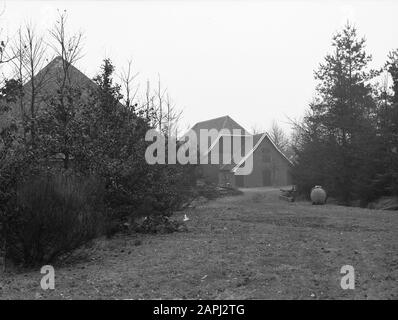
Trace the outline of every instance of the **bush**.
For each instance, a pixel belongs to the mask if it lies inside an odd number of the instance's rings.
[[[145,218],[141,223],[137,223],[133,225],[133,230],[140,233],[164,233],[183,232],[188,231],[187,227],[184,222],[173,220],[166,216],[150,216]]]
[[[87,178],[77,176],[70,172],[54,174],[44,174],[29,178],[18,188],[12,212],[8,212],[3,223],[3,235],[6,245],[6,258],[15,262],[28,266],[50,262],[87,242],[99,234],[103,229],[102,190],[101,183],[96,179],[91,177]]]
[[[132,220],[145,216],[170,216],[192,197],[194,187],[193,183],[195,176],[195,171],[193,166],[172,165],[150,165],[136,161],[128,161],[118,167],[109,176],[105,196],[106,205],[113,211],[113,220],[117,219],[121,221]]]
[[[73,88],[49,96],[47,102],[48,108],[37,114],[35,132],[17,118],[8,128],[0,130],[0,240],[8,258],[25,265],[47,263],[72,250],[100,233],[110,236],[123,229],[124,225],[141,216],[168,217],[191,198],[195,175],[194,166],[169,165],[149,165],[145,158],[145,151],[150,142],[145,140],[146,133],[157,122],[158,116],[152,108],[137,110],[132,106],[120,103],[122,97],[119,85],[112,83],[114,68],[109,60],[105,60],[101,73],[94,80],[98,86],[83,99],[82,92]],[[57,155],[63,155],[63,164],[66,171],[54,173]],[[93,174],[101,179],[86,178]],[[77,171],[85,175],[78,178]]]
[[[219,198],[225,196],[234,196],[241,195],[244,193],[243,192],[235,188],[227,187],[222,187],[212,183],[203,183],[205,184],[198,185],[195,190],[195,192],[196,198],[203,197],[210,200]]]

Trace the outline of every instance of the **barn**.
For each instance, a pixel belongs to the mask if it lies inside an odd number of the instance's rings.
[[[58,56],[53,59],[34,76],[35,95],[35,113],[39,114],[47,108],[47,104],[46,99],[55,96],[64,76],[63,61],[62,57]],[[29,81],[23,85],[23,99],[12,105],[8,113],[3,114],[0,120],[0,129],[6,127],[11,123],[13,119],[17,119],[21,120],[24,116],[22,115],[30,115],[30,103],[32,99],[32,94],[31,81]],[[67,78],[69,83],[75,88],[82,89],[82,99],[88,99],[90,92],[98,88],[94,81],[92,80],[71,64],[69,64]]]
[[[75,89],[81,89],[81,96],[79,96],[79,103],[83,103],[89,101],[91,93],[98,89],[97,84],[83,73],[71,64],[68,63],[59,56],[52,60],[40,70],[37,73],[34,77],[25,83],[22,88],[23,92],[22,98],[18,98],[16,102],[9,104],[9,109],[0,116],[0,131],[14,123],[20,124],[24,118],[31,119],[32,108],[36,117],[39,117],[49,106],[50,99],[56,96],[62,82],[66,81],[67,84]],[[69,160],[73,160],[73,155],[68,155],[60,152],[48,159],[50,165],[63,165],[66,169],[69,164]],[[77,106],[75,110],[78,115],[81,109]],[[19,126],[19,131],[22,136],[22,130],[22,126]],[[31,105],[32,100],[34,100],[34,106]],[[35,93],[34,98],[32,96],[32,91]],[[35,87],[34,92],[32,89],[32,85]]]
[[[267,133],[252,135],[233,119],[227,115],[222,117],[212,119],[195,124],[191,130],[195,132],[198,140],[198,145],[204,142],[200,142],[200,130],[204,129],[207,130],[215,129],[219,132],[226,128],[231,135],[237,136],[232,132],[241,132],[242,144],[242,160],[238,163],[230,162],[232,163],[226,163],[221,160],[225,158],[225,153],[223,150],[223,139],[225,139],[226,134],[221,134],[216,138],[217,143],[209,141],[205,142],[211,150],[211,152],[219,152],[220,164],[213,164],[209,162],[208,164],[199,164],[199,172],[205,181],[224,186],[242,187],[283,186],[290,185],[292,181],[290,170],[293,164],[274,143]],[[250,156],[252,158],[253,164],[251,173],[244,175],[236,175],[236,168],[243,166]],[[253,139],[253,147],[245,155],[244,145],[245,137],[249,136]],[[233,148],[227,151],[232,152]],[[201,153],[200,157],[205,156]]]

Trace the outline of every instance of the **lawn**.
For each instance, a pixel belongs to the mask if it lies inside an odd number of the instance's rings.
[[[278,199],[278,189],[249,189],[241,196],[220,198],[176,214],[175,219],[181,219],[185,213],[190,219],[187,223],[189,231],[170,234],[142,235],[119,235],[110,240],[98,239],[90,247],[79,250],[69,261],[55,266],[55,289],[45,291],[40,288],[41,270],[32,270],[28,272],[9,272],[0,276],[0,298],[7,299],[182,299],[398,299],[398,212],[350,208],[334,205],[314,206],[306,202],[289,203]],[[355,290],[343,290],[340,285],[341,276],[340,270],[343,265],[353,265],[355,272]]]

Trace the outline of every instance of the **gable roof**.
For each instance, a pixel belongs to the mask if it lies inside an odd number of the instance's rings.
[[[278,153],[292,166],[293,164],[291,160],[287,158],[284,154],[276,145],[271,138],[267,132],[262,133],[254,135],[253,140],[254,146],[252,150],[242,158],[240,162],[232,169],[232,172],[236,172],[236,171],[256,150],[264,139],[267,139]]]
[[[58,88],[64,74],[63,64],[63,60],[61,56],[57,56],[41,69],[37,73],[33,78],[33,80],[36,86],[36,95],[37,111],[41,110],[45,105],[46,107],[45,98],[56,94]],[[70,80],[70,84],[75,88],[82,89],[82,97],[87,97],[90,91],[95,91],[100,87],[91,79],[73,65],[69,63],[68,68],[68,79]],[[0,129],[9,125],[13,118],[20,118],[21,114],[20,107],[16,104],[12,104],[8,113],[3,115],[0,121]],[[24,102],[25,113],[29,107],[28,103],[27,103],[32,96],[31,91],[31,83],[32,79],[23,84],[24,96]],[[122,105],[119,101],[118,105]]]
[[[210,145],[208,145],[207,151],[203,154],[201,154],[201,157],[204,157],[208,155],[219,141],[221,137],[227,135],[220,130],[227,129],[229,132],[228,136],[233,136],[234,134],[233,130],[241,130],[239,136],[252,135],[239,124],[227,115],[225,116],[219,117],[196,123],[187,133],[182,136],[181,141],[183,141],[190,131],[193,131],[200,140],[200,130],[210,130],[215,129],[218,133],[214,140],[210,141]]]
[[[233,167],[232,172],[235,172],[256,150],[264,139],[268,140],[276,151],[291,165],[294,165],[275,144],[267,132],[259,134],[252,135],[239,124],[227,115],[227,116],[220,117],[196,123],[191,130],[195,131],[198,137],[200,136],[200,130],[205,129],[209,130],[212,129],[216,129],[219,133],[215,140],[212,143],[207,151],[201,156],[207,156],[218,142],[219,140],[224,134],[220,132],[223,129],[227,129],[232,133],[229,135],[233,135],[233,129],[240,129],[241,131],[240,136],[253,136],[253,141],[254,147],[249,153],[244,156],[240,162]],[[228,167],[222,167],[224,170]]]
[[[196,123],[192,128],[191,130],[195,131],[198,137],[201,129],[206,129],[208,130],[213,129],[217,129],[215,130],[220,131],[223,129],[227,129],[232,133],[234,129],[240,129],[242,134],[248,134],[250,133],[246,130],[239,124],[230,117],[228,115],[216,118]]]
[[[57,85],[62,78],[64,73],[63,66],[63,60],[61,56],[57,56],[52,60],[37,73],[34,77],[34,81],[39,84],[44,94],[52,94],[56,91],[58,87]],[[87,76],[74,66],[75,65],[70,64],[68,66],[68,78],[73,86],[76,86],[82,88],[94,89],[98,88],[94,81]],[[23,85],[25,89],[29,90],[31,81],[29,81]]]
[[[273,140],[267,132],[265,132],[266,137],[270,142],[277,152],[284,158],[292,165],[293,165],[292,161],[288,158],[286,156],[278,147],[274,142]],[[264,134],[258,134],[254,135],[254,143],[256,143],[256,141]]]

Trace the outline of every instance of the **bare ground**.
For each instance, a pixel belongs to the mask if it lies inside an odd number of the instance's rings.
[[[22,273],[8,273],[0,275],[0,299],[171,299],[386,299],[398,299],[398,212],[350,208],[332,205],[314,206],[306,202],[289,203],[278,199],[278,189],[245,189],[245,195],[218,199],[177,214],[176,218],[181,220],[184,213],[191,219],[187,222],[189,231],[171,234],[120,236],[110,240],[97,239],[91,247],[79,251],[75,260],[67,264],[55,266],[55,290],[44,291],[40,287],[41,274],[39,270]],[[341,275],[340,270],[343,265],[352,265],[355,270],[355,290],[342,290],[340,286]]]

